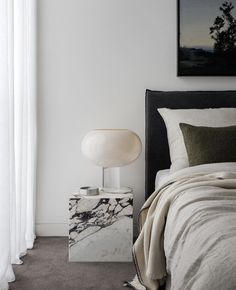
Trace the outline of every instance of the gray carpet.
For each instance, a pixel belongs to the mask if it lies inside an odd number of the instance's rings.
[[[14,269],[16,276],[16,281],[10,284],[10,289],[15,290],[84,290],[88,289],[95,290],[123,290],[128,289],[121,286],[123,281],[132,279],[135,272],[134,267],[132,263],[68,263],[68,251],[67,238],[49,237],[42,237],[37,239],[33,250],[28,251],[28,255],[23,258],[24,264],[22,265],[15,265]]]

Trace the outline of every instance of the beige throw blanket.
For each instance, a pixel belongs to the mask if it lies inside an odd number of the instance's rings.
[[[170,271],[178,267],[178,263],[174,261],[177,256],[180,260],[180,254],[172,249],[178,248],[178,239],[181,241],[180,228],[176,227],[172,229],[172,223],[169,223],[169,232],[168,237],[164,237],[167,216],[170,209],[179,197],[184,194],[185,196],[179,205],[174,216],[173,220],[177,219],[182,207],[186,207],[199,194],[198,198],[194,202],[194,207],[186,211],[188,217],[184,220],[185,224],[191,223],[191,210],[199,209],[198,200],[204,201],[207,196],[211,204],[220,205],[223,199],[227,201],[227,206],[232,205],[232,208],[226,213],[234,217],[235,226],[236,224],[236,163],[224,163],[207,166],[202,165],[182,170],[171,176],[167,183],[153,193],[144,205],[140,213],[140,223],[141,231],[133,249],[135,262],[138,276],[141,283],[149,290],[157,290],[167,276],[167,270],[166,257],[164,246],[167,247],[169,264],[168,267]],[[185,285],[191,278],[191,273],[185,277],[182,269],[179,273],[179,278],[174,275],[176,273],[168,273],[174,276],[177,281],[169,280],[168,285],[169,289],[183,290],[183,289],[212,289],[205,286],[202,288],[199,285],[195,288],[192,285],[190,288],[176,285]],[[186,257],[187,261],[183,261],[189,268],[197,266],[191,261],[191,249]],[[234,237],[236,242],[236,227],[230,235]],[[175,237],[175,244],[170,242],[172,233]],[[221,226],[228,223],[228,217],[222,221]],[[191,241],[191,231],[188,234],[189,241]],[[219,216],[221,212],[221,206],[218,207]],[[185,237],[182,241],[183,245],[187,241]],[[235,289],[230,286],[223,289]],[[186,251],[183,246],[180,251]],[[214,258],[212,261],[214,263],[218,261]],[[203,228],[199,225],[200,233]],[[236,254],[235,256],[235,270],[236,268]],[[201,219],[208,218],[203,215]],[[203,214],[207,213],[200,209]],[[211,237],[211,233],[209,233],[209,240]],[[216,221],[212,221],[214,226]],[[177,279],[182,279],[181,283]],[[200,281],[201,285],[205,282]],[[228,244],[232,243],[231,239]],[[213,251],[217,250],[216,246]],[[198,273],[200,280],[201,275]],[[232,247],[236,247],[235,243]],[[188,204],[183,204],[187,201]]]

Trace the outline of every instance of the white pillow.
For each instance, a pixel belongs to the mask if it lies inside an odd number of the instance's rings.
[[[170,174],[170,169],[166,169],[162,170],[159,170],[156,175],[155,182],[155,189],[156,189],[162,185],[169,176]]]
[[[157,110],[162,117],[166,125],[169,147],[171,163],[171,173],[184,168],[189,167],[188,158],[181,130],[180,131],[179,123],[185,123],[197,126],[219,127],[223,127],[232,125],[236,125],[236,108],[230,108],[208,109],[174,109],[162,108]]]

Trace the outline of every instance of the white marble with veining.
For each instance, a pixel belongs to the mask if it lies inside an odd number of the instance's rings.
[[[71,196],[69,202],[70,219],[69,224],[69,261],[74,262],[103,262],[108,261],[112,262],[117,261],[132,261],[133,229],[133,198],[132,194],[108,194],[104,193],[97,196]]]

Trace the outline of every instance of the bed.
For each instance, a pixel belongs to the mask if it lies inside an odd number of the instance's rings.
[[[183,109],[196,108],[201,109],[205,108],[236,107],[236,91],[172,91],[168,92],[147,90],[145,98],[145,194],[147,199],[154,190],[155,188],[155,178],[158,171],[169,168],[170,166],[170,160],[166,128],[163,120],[157,110],[157,108],[162,108],[166,107],[174,109]]]
[[[235,126],[236,91],[207,91],[163,92],[146,90],[146,158],[145,169],[146,179],[145,190],[147,199],[140,213],[139,219],[141,232],[134,246],[134,259],[136,267],[138,280],[141,287],[132,285],[137,289],[155,290],[164,287],[169,290],[227,290],[236,289],[236,204],[236,160],[216,163],[192,166],[173,172],[163,185],[155,190],[155,182],[157,171],[170,168],[171,163],[165,123],[157,110],[159,108],[184,109],[228,108],[223,110],[233,113],[233,126],[229,122],[229,127],[235,137]],[[215,120],[210,120],[213,125]],[[227,134],[231,136],[230,130]],[[190,124],[183,124],[184,127]],[[236,139],[232,139],[234,143]]]

